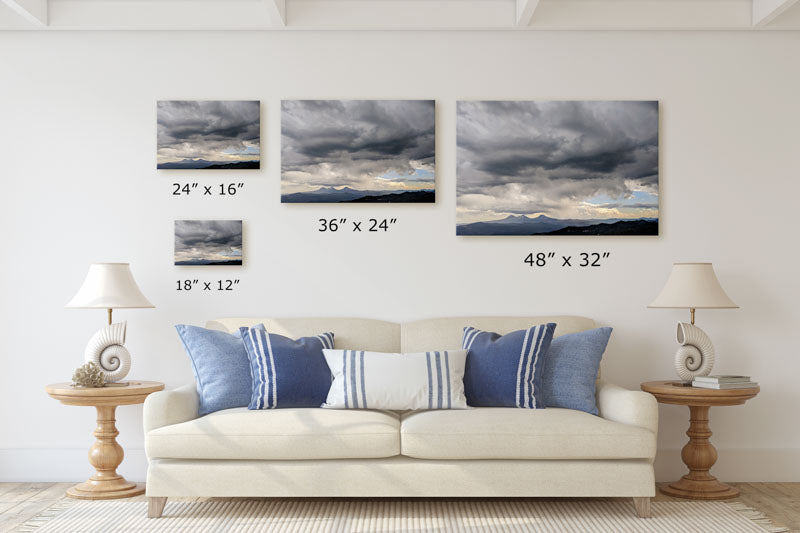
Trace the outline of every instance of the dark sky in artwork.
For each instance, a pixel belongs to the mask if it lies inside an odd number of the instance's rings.
[[[509,215],[546,215],[556,218],[633,218],[658,216],[658,101],[463,101],[457,103],[457,175],[458,223],[504,218]]]
[[[434,163],[435,103],[431,100],[405,100],[391,101],[369,100],[282,101],[282,194],[313,190],[322,187],[348,187],[360,190],[397,190],[434,188]]]
[[[204,260],[225,261],[242,259],[242,221],[236,220],[176,220],[175,225],[175,262],[194,260]]]
[[[202,159],[207,161],[231,163],[239,161],[258,161],[260,156],[260,101],[159,101],[157,105],[158,139],[158,164],[180,161],[184,159]]]

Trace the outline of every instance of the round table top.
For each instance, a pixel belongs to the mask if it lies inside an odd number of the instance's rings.
[[[660,403],[693,406],[721,406],[742,404],[759,394],[760,387],[737,389],[708,389],[683,385],[681,381],[653,381],[641,383],[641,390],[653,394]]]
[[[166,387],[162,382],[148,381],[129,381],[118,384],[112,384],[97,388],[81,387],[74,387],[68,382],[52,384],[46,387],[46,392],[52,397],[68,405],[85,405],[89,406],[110,405],[126,405],[142,403],[149,394],[162,390]]]

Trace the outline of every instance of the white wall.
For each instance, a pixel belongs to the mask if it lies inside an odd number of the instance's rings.
[[[45,395],[44,384],[66,380],[80,363],[87,338],[104,323],[104,311],[64,310],[92,261],[131,261],[137,281],[158,309],[117,311],[116,318],[129,321],[128,344],[134,358],[131,378],[162,380],[171,388],[191,380],[190,366],[172,326],[229,315],[364,316],[401,321],[442,315],[567,313],[587,315],[616,328],[603,368],[607,378],[635,389],[642,380],[673,378],[674,322],[689,313],[644,309],[661,287],[674,260],[712,260],[723,285],[742,310],[698,312],[698,320],[716,342],[719,372],[751,373],[762,385],[761,396],[744,406],[712,409],[713,441],[721,451],[716,473],[727,480],[800,480],[799,343],[797,214],[800,125],[800,33],[468,33],[312,33],[0,33],[0,214],[2,249],[0,264],[0,480],[78,480],[90,474],[86,458],[95,416],[91,409],[63,406]],[[661,236],[654,238],[456,238],[455,233],[455,104],[458,99],[656,99],[661,101]],[[280,205],[279,200],[280,98],[435,98],[437,102],[437,205]],[[261,99],[263,171],[171,174],[155,171],[155,101],[174,98]],[[173,220],[187,218],[242,218],[245,222],[246,267],[194,270],[172,266]],[[662,405],[658,478],[678,477],[688,413],[685,408]],[[522,262],[528,251],[611,251],[611,258],[603,268],[533,270]],[[139,481],[145,476],[140,406],[119,408],[120,440],[129,456],[120,471]],[[387,234],[318,234],[315,220],[322,217],[398,217],[398,226]],[[234,198],[171,197],[171,183],[177,178],[211,184],[226,180],[246,182],[244,193]],[[176,293],[175,280],[187,276],[211,279],[235,276],[243,280],[235,293]]]

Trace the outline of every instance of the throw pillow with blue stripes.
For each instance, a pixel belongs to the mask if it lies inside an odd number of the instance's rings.
[[[556,324],[549,323],[501,335],[468,327],[464,328],[462,347],[468,351],[464,379],[464,386],[468,405],[476,407],[512,407],[536,409],[545,407],[542,386],[542,377],[544,360],[552,340]]]
[[[239,329],[249,358],[252,381],[251,394],[248,409],[260,409],[318,407],[325,401],[331,382],[331,375],[323,355],[323,349],[334,347],[334,334],[329,332],[313,337],[305,337],[295,340],[280,335],[269,333],[265,329],[243,327]]]
[[[421,410],[430,409],[463,409],[468,407],[464,393],[463,380],[466,357],[466,350],[421,352],[404,354],[373,352],[358,350],[335,350],[325,349],[324,356],[334,378],[325,403],[321,406],[326,408],[349,409]]]

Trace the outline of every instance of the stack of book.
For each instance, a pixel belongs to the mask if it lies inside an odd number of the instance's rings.
[[[750,376],[726,375],[710,375],[708,376],[698,376],[693,379],[692,386],[694,387],[710,389],[734,389],[751,388],[759,385],[751,380]]]

